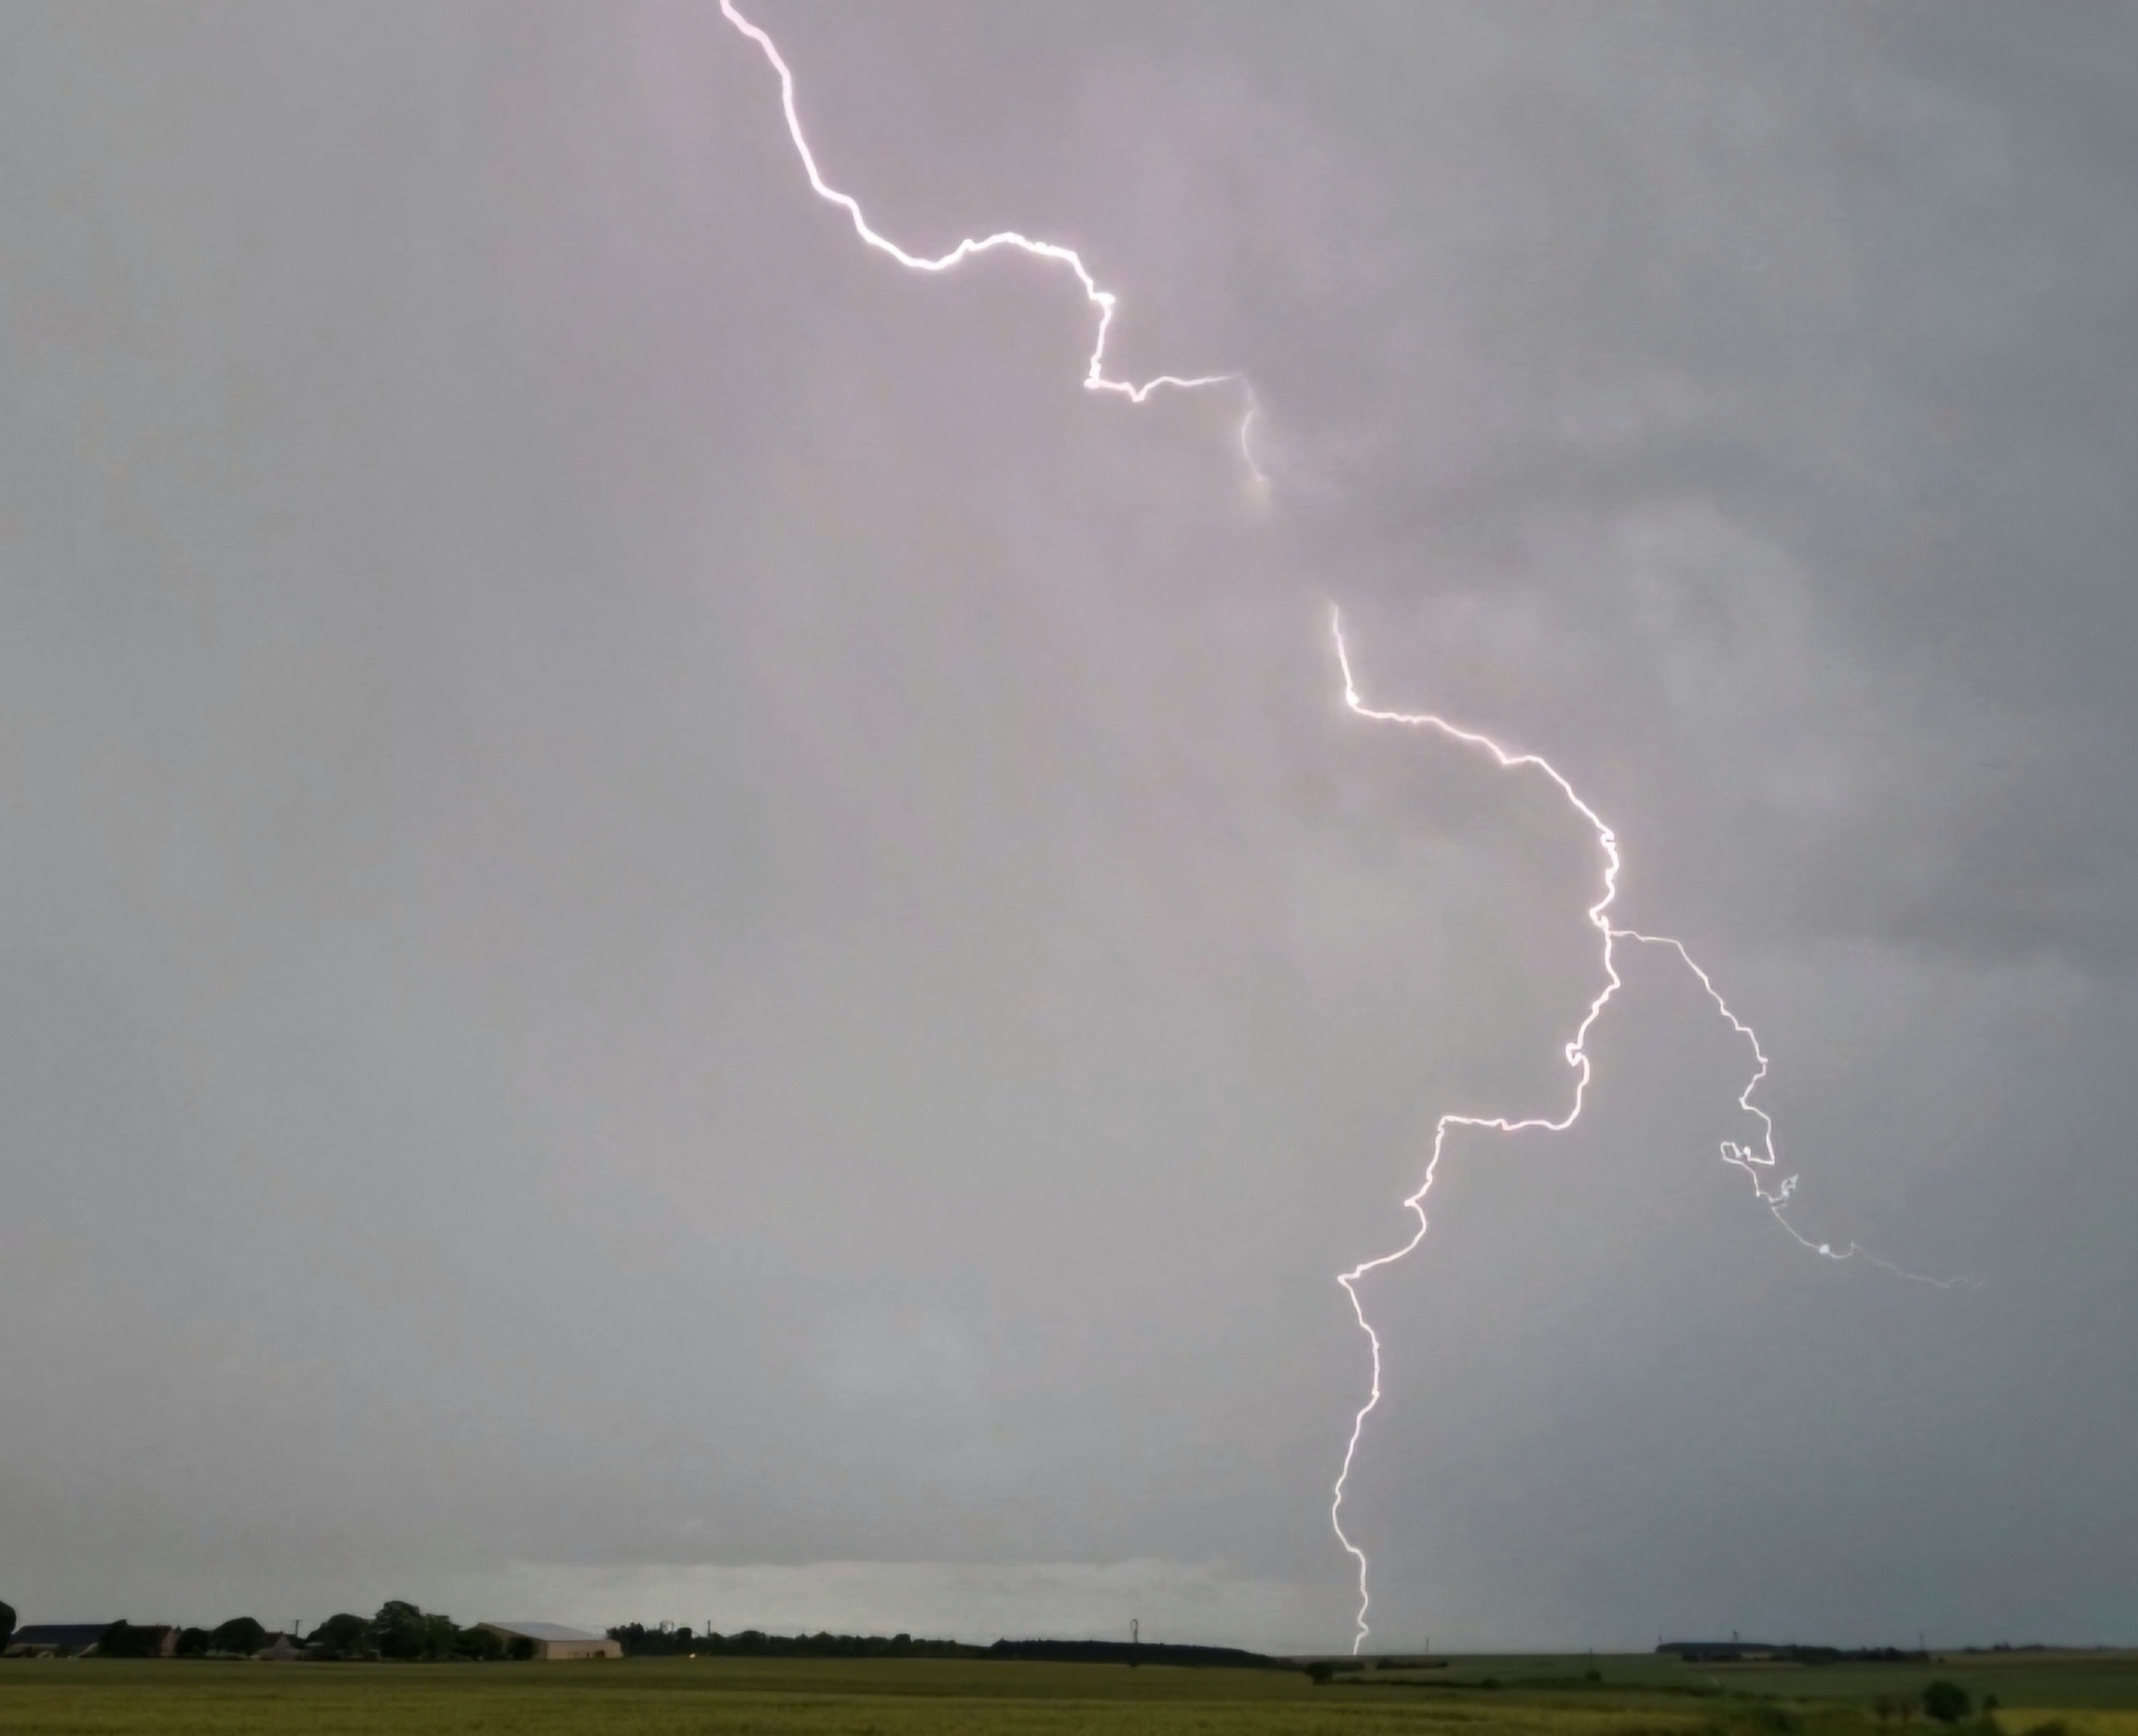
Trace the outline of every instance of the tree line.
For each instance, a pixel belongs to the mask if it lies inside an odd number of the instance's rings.
[[[289,1636],[294,1649],[305,1659],[331,1660],[504,1660],[533,1657],[533,1642],[477,1626],[461,1627],[443,1612],[427,1612],[409,1602],[392,1599],[369,1618],[349,1612],[332,1616],[308,1634]],[[240,1617],[212,1627],[188,1626],[176,1630],[174,1648],[167,1655],[166,1642],[174,1631],[167,1626],[134,1624],[123,1619],[103,1629],[94,1644],[98,1656],[114,1658],[146,1658],[171,1655],[183,1658],[252,1657],[282,1636],[251,1617]],[[0,1602],[0,1647],[15,1631],[16,1614],[11,1607]]]
[[[650,1627],[634,1622],[606,1630],[627,1656],[728,1656],[770,1657],[923,1657],[1243,1668],[1293,1668],[1286,1661],[1233,1648],[1187,1645],[1095,1641],[1000,1640],[984,1646],[950,1641],[916,1638],[903,1632],[890,1637],[827,1633],[780,1636],[751,1629],[727,1636],[710,1630],[696,1632],[688,1626]]]
[[[950,1641],[917,1639],[905,1632],[889,1637],[820,1633],[783,1637],[751,1629],[726,1636],[710,1629],[696,1632],[689,1626],[633,1623],[608,1628],[607,1636],[617,1641],[627,1656],[725,1656],[772,1657],[975,1657],[988,1656],[987,1649]]]
[[[480,1626],[461,1627],[446,1613],[425,1612],[412,1602],[392,1599],[369,1619],[348,1613],[331,1617],[303,1641],[304,1653],[338,1660],[380,1660],[399,1661],[496,1660],[532,1659],[534,1647],[530,1640],[505,1636]]]
[[[960,1658],[1243,1667],[1287,1667],[1276,1660],[1231,1648],[1090,1641],[1000,1640],[988,1647],[899,1633],[889,1637],[820,1632],[784,1636],[751,1629],[730,1634],[664,1623],[651,1627],[636,1621],[606,1630],[627,1656],[735,1656],[779,1658]],[[534,1642],[479,1625],[462,1628],[444,1612],[427,1612],[411,1602],[392,1600],[369,1617],[353,1613],[335,1614],[305,1635],[290,1635],[290,1650],[303,1659],[342,1661],[522,1660],[534,1656]],[[242,1616],[211,1628],[191,1626],[176,1630],[174,1655],[184,1658],[252,1657],[283,1637],[253,1617]],[[105,1657],[161,1657],[172,1628],[119,1621],[102,1630],[95,1646]],[[14,1627],[14,1611],[0,1602],[0,1645]]]

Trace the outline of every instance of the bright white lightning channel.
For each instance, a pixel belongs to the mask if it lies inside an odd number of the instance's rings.
[[[1839,1246],[1805,1236],[1790,1222],[1784,1210],[1797,1184],[1797,1177],[1778,1177],[1774,1119],[1750,1100],[1770,1069],[1755,1031],[1735,1013],[1682,940],[1614,925],[1610,919],[1623,860],[1615,833],[1561,773],[1540,754],[1511,750],[1490,737],[1436,715],[1383,710],[1367,705],[1358,691],[1340,617],[1332,608],[1330,626],[1348,710],[1362,719],[1430,732],[1462,747],[1488,754],[1502,770],[1534,772],[1548,779],[1594,834],[1602,859],[1601,895],[1586,914],[1600,939],[1604,982],[1563,1052],[1575,1079],[1570,1102],[1563,1117],[1538,1115],[1519,1119],[1448,1114],[1438,1118],[1420,1187],[1403,1202],[1416,1220],[1414,1230],[1398,1248],[1350,1269],[1339,1278],[1372,1352],[1369,1396],[1356,1414],[1332,1495],[1330,1519],[1338,1539],[1358,1565],[1359,1602],[1352,1651],[1356,1654],[1369,1635],[1369,1565],[1366,1554],[1345,1532],[1340,1518],[1344,1495],[1366,1420],[1382,1399],[1381,1343],[1361,1304],[1356,1284],[1368,1274],[1402,1261],[1421,1244],[1429,1227],[1424,1206],[1452,1129],[1475,1129],[1499,1134],[1566,1131],[1580,1117],[1594,1069],[1585,1046],[1592,1028],[1623,984],[1615,958],[1618,942],[1663,948],[1691,972],[1717,1012],[1750,1049],[1755,1069],[1737,1103],[1760,1127],[1756,1145],[1721,1141],[1721,1155],[1750,1177],[1758,1197],[1790,1236],[1807,1251],[1831,1261],[1862,1260],[1899,1277],[1946,1289],[1970,1280],[1934,1279],[1910,1271],[1851,1242]]]
[[[1366,1421],[1383,1397],[1381,1343],[1363,1307],[1356,1285],[1366,1275],[1402,1261],[1423,1241],[1429,1225],[1423,1206],[1452,1129],[1472,1129],[1500,1134],[1566,1131],[1579,1117],[1594,1070],[1585,1046],[1590,1031],[1623,983],[1615,959],[1618,942],[1657,947],[1672,953],[1693,974],[1718,1012],[1750,1047],[1755,1068],[1737,1102],[1760,1126],[1756,1144],[1721,1142],[1721,1156],[1750,1178],[1758,1198],[1801,1247],[1831,1261],[1861,1259],[1902,1278],[1945,1287],[1970,1280],[1932,1279],[1906,1270],[1851,1243],[1838,1246],[1803,1236],[1784,1214],[1797,1178],[1778,1177],[1774,1120],[1750,1100],[1770,1065],[1755,1031],[1728,1005],[1709,975],[1679,939],[1613,925],[1609,917],[1623,859],[1615,834],[1563,773],[1538,753],[1511,750],[1489,737],[1431,714],[1408,714],[1369,708],[1358,692],[1340,619],[1332,609],[1330,625],[1347,709],[1361,719],[1435,734],[1462,748],[1488,753],[1501,769],[1541,774],[1594,833],[1603,860],[1601,895],[1586,913],[1600,940],[1604,982],[1563,1052],[1575,1076],[1571,1101],[1563,1117],[1512,1118],[1447,1114],[1438,1119],[1421,1184],[1403,1202],[1417,1225],[1403,1245],[1339,1276],[1372,1354],[1369,1397],[1355,1416],[1332,1495],[1330,1519],[1338,1540],[1357,1563],[1359,1599],[1352,1651],[1357,1652],[1369,1635],[1369,1558],[1343,1529],[1340,1509]],[[1248,437],[1258,409],[1249,381],[1237,372],[1190,377],[1160,375],[1139,383],[1108,377],[1104,363],[1117,297],[1101,287],[1075,250],[1009,230],[961,241],[948,252],[935,257],[913,254],[872,228],[857,200],[824,181],[799,119],[793,75],[771,37],[728,0],[720,0],[725,18],[759,48],[778,76],[786,126],[812,188],[820,198],[845,211],[861,241],[910,270],[939,274],[987,252],[1008,248],[1067,269],[1096,313],[1096,331],[1082,383],[1087,390],[1115,393],[1138,405],[1162,387],[1190,390],[1230,386],[1240,392],[1245,407],[1237,434],[1242,456],[1257,490],[1269,481],[1256,462]]]
[[[823,200],[845,210],[859,239],[909,270],[938,274],[989,251],[1008,248],[1065,267],[1072,274],[1097,318],[1083,383],[1087,391],[1115,393],[1138,405],[1161,388],[1189,390],[1227,386],[1237,388],[1244,402],[1237,437],[1242,457],[1257,490],[1267,489],[1268,480],[1256,463],[1249,437],[1258,409],[1250,383],[1237,372],[1189,377],[1162,374],[1140,383],[1110,378],[1105,371],[1106,350],[1118,298],[1101,287],[1076,250],[1012,231],[963,239],[948,252],[935,257],[913,254],[872,228],[856,198],[830,186],[822,177],[798,117],[794,76],[770,36],[745,17],[730,0],[720,0],[722,13],[733,26],[759,47],[778,76],[787,128],[812,188]]]

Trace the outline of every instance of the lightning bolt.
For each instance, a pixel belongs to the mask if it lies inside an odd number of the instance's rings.
[[[859,239],[910,271],[942,274],[973,258],[1007,248],[1067,269],[1096,315],[1096,329],[1082,384],[1088,392],[1115,393],[1138,405],[1159,389],[1194,390],[1223,386],[1236,387],[1244,400],[1237,442],[1255,488],[1266,490],[1269,481],[1256,462],[1249,436],[1258,410],[1250,382],[1237,372],[1189,377],[1164,374],[1139,383],[1110,378],[1106,372],[1106,350],[1117,305],[1116,295],[1101,287],[1075,249],[1008,230],[961,240],[949,252],[933,257],[911,253],[872,227],[855,197],[831,187],[823,178],[799,119],[793,75],[769,34],[746,17],[730,0],[720,0],[722,12],[730,23],[759,46],[778,76],[787,129],[813,191],[822,200],[845,211]]]
[[[1499,1134],[1567,1131],[1579,1117],[1594,1072],[1586,1046],[1591,1031],[1623,983],[1616,964],[1619,942],[1667,949],[1692,974],[1720,1015],[1749,1046],[1755,1067],[1737,1103],[1760,1124],[1757,1143],[1721,1142],[1721,1157],[1749,1176],[1759,1200],[1803,1249],[1828,1261],[1862,1260],[1906,1280],[1949,1288],[1973,1280],[1928,1278],[1870,1253],[1852,1241],[1839,1246],[1806,1236],[1790,1222],[1784,1210],[1797,1186],[1794,1175],[1767,1185],[1778,1173],[1774,1119],[1750,1100],[1770,1069],[1755,1030],[1736,1014],[1682,940],[1613,925],[1608,914],[1617,898],[1622,856],[1614,832],[1561,772],[1540,754],[1509,749],[1491,738],[1435,714],[1401,713],[1370,708],[1358,691],[1340,613],[1331,608],[1330,627],[1347,710],[1363,719],[1426,732],[1491,758],[1501,769],[1543,776],[1593,831],[1602,858],[1601,895],[1586,914],[1599,939],[1604,982],[1562,1052],[1575,1078],[1570,1104],[1561,1118],[1442,1115],[1438,1121],[1421,1184],[1403,1203],[1417,1224],[1403,1244],[1338,1276],[1372,1354],[1369,1397],[1355,1414],[1332,1493],[1330,1519],[1337,1539],[1357,1564],[1358,1604],[1352,1651],[1356,1654],[1369,1634],[1369,1558],[1343,1529],[1343,1501],[1366,1421],[1382,1400],[1382,1343],[1364,1309],[1356,1285],[1365,1275],[1401,1261],[1422,1243],[1429,1228],[1424,1206],[1452,1132],[1461,1129]],[[1064,268],[1074,277],[1096,318],[1082,384],[1087,391],[1116,394],[1139,406],[1159,389],[1237,388],[1244,405],[1236,437],[1242,459],[1257,490],[1267,490],[1269,480],[1257,463],[1250,437],[1259,409],[1250,381],[1237,371],[1190,377],[1162,374],[1140,383],[1112,378],[1106,372],[1106,351],[1117,304],[1072,248],[1007,230],[959,241],[949,251],[935,256],[913,254],[871,227],[857,199],[826,183],[801,124],[793,73],[770,36],[744,15],[732,0],[719,0],[726,21],[760,49],[778,77],[787,129],[813,193],[845,212],[861,241],[910,271],[940,274],[987,253],[1009,249]]]
[[[1617,946],[1622,942],[1667,949],[1691,973],[1716,1011],[1751,1050],[1755,1071],[1736,1100],[1760,1126],[1757,1143],[1721,1142],[1721,1158],[1748,1175],[1757,1197],[1787,1233],[1808,1251],[1834,1262],[1859,1259],[1901,1278],[1947,1289],[1974,1280],[1933,1278],[1909,1270],[1852,1242],[1840,1246],[1806,1236],[1791,1223],[1784,1210],[1798,1184],[1794,1175],[1767,1184],[1779,1173],[1774,1119],[1751,1100],[1771,1067],[1755,1030],[1732,1009],[1708,973],[1680,939],[1614,925],[1608,914],[1616,900],[1623,858],[1615,832],[1556,767],[1538,753],[1511,750],[1490,737],[1433,714],[1396,712],[1369,707],[1358,691],[1340,612],[1331,608],[1330,630],[1348,710],[1363,719],[1436,734],[1465,749],[1487,754],[1503,771],[1534,773],[1546,779],[1593,831],[1602,858],[1601,895],[1587,910],[1587,919],[1599,938],[1604,982],[1562,1052],[1575,1078],[1570,1103],[1563,1116],[1501,1117],[1445,1114],[1438,1120],[1420,1186],[1402,1203],[1415,1219],[1415,1228],[1400,1247],[1351,1268],[1339,1277],[1372,1353],[1369,1397],[1356,1413],[1331,1497],[1330,1521],[1338,1539],[1358,1565],[1359,1604],[1352,1650],[1355,1655],[1369,1636],[1369,1564],[1366,1554],[1345,1533],[1340,1518],[1345,1494],[1367,1418],[1382,1399],[1382,1343],[1362,1304],[1356,1285],[1369,1274],[1400,1261],[1422,1244],[1429,1226],[1424,1207],[1452,1131],[1471,1129],[1502,1135],[1529,1132],[1564,1133],[1579,1118],[1594,1071],[1586,1045],[1592,1029],[1623,983],[1617,967]]]

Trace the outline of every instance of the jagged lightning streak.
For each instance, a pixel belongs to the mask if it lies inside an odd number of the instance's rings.
[[[1622,859],[1614,833],[1554,766],[1535,753],[1511,753],[1486,735],[1459,727],[1437,715],[1386,711],[1369,707],[1358,693],[1340,614],[1331,609],[1330,629],[1343,680],[1345,705],[1359,717],[1436,733],[1464,747],[1487,753],[1502,770],[1533,770],[1547,778],[1594,831],[1604,859],[1601,898],[1587,910],[1588,919],[1601,935],[1604,981],[1563,1053],[1576,1075],[1572,1102],[1563,1119],[1482,1117],[1445,1114],[1438,1121],[1421,1186],[1403,1202],[1416,1220],[1416,1228],[1399,1248],[1355,1266],[1339,1277],[1371,1352],[1369,1396],[1355,1414],[1330,1505],[1332,1529],[1357,1565],[1359,1602],[1352,1650],[1355,1656],[1370,1631],[1367,1619],[1370,1602],[1369,1558],[1345,1531],[1340,1517],[1344,1497],[1365,1422],[1382,1399],[1382,1345],[1358,1294],[1357,1283],[1368,1273],[1403,1260],[1422,1243],[1429,1226],[1423,1202],[1431,1189],[1451,1129],[1474,1127],[1506,1134],[1530,1130],[1563,1132],[1579,1116],[1593,1070],[1585,1046],[1589,1031],[1622,984],[1613,955],[1617,935],[1606,914],[1614,901]]]
[[[1538,753],[1511,751],[1490,737],[1430,714],[1404,714],[1368,707],[1357,690],[1340,618],[1332,609],[1331,627],[1347,709],[1362,719],[1435,733],[1460,746],[1488,753],[1501,769],[1542,774],[1594,831],[1604,861],[1601,896],[1586,912],[1600,939],[1604,982],[1563,1051],[1575,1076],[1572,1102],[1563,1117],[1498,1118],[1447,1114],[1438,1119],[1421,1185],[1403,1203],[1417,1226],[1402,1246],[1355,1266],[1338,1277],[1370,1348],[1372,1376],[1368,1399],[1356,1412],[1332,1494],[1330,1519],[1337,1538],[1358,1565],[1359,1602],[1352,1651],[1356,1653],[1369,1633],[1369,1559],[1343,1529],[1340,1509],[1366,1420],[1383,1397],[1381,1343],[1364,1309],[1356,1285],[1366,1275],[1402,1261],[1421,1244],[1429,1227],[1423,1206],[1452,1130],[1462,1129],[1501,1134],[1566,1131],[1579,1117],[1594,1070],[1585,1046],[1591,1030],[1623,983],[1615,963],[1618,942],[1655,946],[1672,951],[1697,980],[1719,1013],[1751,1049],[1755,1070],[1737,1102],[1761,1127],[1757,1145],[1723,1141],[1721,1154],[1751,1179],[1757,1196],[1790,1236],[1807,1251],[1833,1261],[1861,1258],[1904,1279],[1946,1286],[1970,1280],[1928,1279],[1867,1252],[1853,1242],[1838,1247],[1804,1236],[1783,1212],[1795,1187],[1795,1177],[1782,1179],[1770,1190],[1765,1178],[1778,1173],[1773,1119],[1750,1100],[1770,1066],[1754,1030],[1740,1018],[1681,940],[1613,925],[1608,914],[1616,900],[1622,858],[1615,834],[1557,768]],[[1259,409],[1250,382],[1238,372],[1189,377],[1162,374],[1140,383],[1108,377],[1104,362],[1117,297],[1101,287],[1075,250],[1009,230],[962,240],[947,253],[934,257],[913,254],[872,228],[857,200],[824,181],[799,119],[793,75],[771,37],[728,0],[719,0],[725,19],[759,48],[778,76],[787,129],[812,188],[820,198],[845,211],[861,241],[910,270],[939,274],[985,253],[1007,247],[1067,268],[1098,317],[1083,383],[1086,390],[1115,393],[1138,405],[1161,388],[1193,390],[1233,385],[1244,400],[1237,441],[1255,486],[1266,490],[1268,480],[1257,464],[1249,436]]]
[[[1331,1496],[1330,1519],[1336,1537],[1357,1564],[1359,1598],[1352,1651],[1356,1654],[1369,1634],[1369,1560],[1343,1529],[1340,1509],[1365,1422],[1383,1398],[1381,1343],[1364,1310],[1356,1285],[1369,1273],[1399,1262],[1420,1246],[1429,1228],[1424,1205],[1452,1129],[1477,1129],[1500,1134],[1566,1131],[1579,1118],[1594,1070],[1586,1047],[1589,1034],[1623,983],[1617,968],[1616,947],[1622,941],[1667,949],[1690,971],[1720,1015],[1750,1049],[1755,1067],[1737,1103],[1760,1124],[1757,1144],[1721,1141],[1721,1156],[1750,1177],[1758,1197],[1791,1237],[1807,1251],[1836,1262],[1858,1258],[1904,1279],[1947,1289],[1971,1280],[1930,1278],[1870,1253],[1852,1241],[1840,1246],[1805,1236],[1784,1212],[1797,1184],[1794,1175],[1768,1183],[1779,1172],[1772,1116],[1751,1100],[1771,1065],[1754,1030],[1733,1011],[1708,973],[1679,939],[1613,925],[1608,914],[1616,900],[1623,859],[1615,833],[1562,773],[1540,754],[1510,750],[1491,738],[1433,714],[1387,711],[1367,705],[1358,690],[1340,615],[1332,608],[1330,627],[1348,710],[1362,719],[1434,733],[1464,748],[1485,753],[1503,770],[1534,772],[1545,778],[1594,832],[1603,859],[1601,895],[1586,913],[1600,940],[1604,983],[1562,1052],[1575,1075],[1571,1102],[1562,1117],[1536,1115],[1519,1119],[1448,1114],[1438,1119],[1420,1186],[1403,1202],[1417,1223],[1402,1246],[1354,1267],[1338,1277],[1371,1351],[1369,1395],[1355,1416]]]
[[[934,257],[911,253],[871,227],[856,198],[830,186],[823,178],[799,119],[793,75],[769,35],[743,14],[731,0],[720,0],[723,14],[735,27],[759,47],[778,76],[788,130],[813,190],[820,198],[845,210],[859,239],[910,270],[940,274],[987,252],[1006,248],[1065,267],[1072,274],[1096,315],[1096,327],[1082,383],[1087,391],[1115,393],[1138,405],[1161,388],[1191,390],[1230,385],[1240,389],[1244,409],[1237,434],[1240,451],[1255,487],[1266,490],[1268,480],[1255,461],[1249,436],[1258,410],[1251,383],[1237,372],[1190,377],[1162,374],[1140,383],[1109,378],[1105,370],[1106,350],[1117,304],[1116,295],[1100,286],[1076,251],[1011,230],[962,240],[948,252]]]

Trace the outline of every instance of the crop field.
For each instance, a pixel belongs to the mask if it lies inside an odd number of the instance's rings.
[[[0,1736],[996,1736],[1092,1732],[1106,1736],[1333,1736],[1343,1732],[1490,1736],[1944,1736],[1915,1709],[1922,1686],[1940,1677],[1999,1701],[1994,1724],[1970,1718],[1956,1736],[2023,1736],[2058,1724],[2068,1736],[2138,1736],[2138,1655],[2017,1655],[1951,1657],[1928,1665],[1690,1665],[1646,1656],[1452,1658],[1342,1671],[1325,1685],[1292,1672],[967,1660],[670,1659],[549,1665],[368,1665],[17,1660],[0,1664]]]

